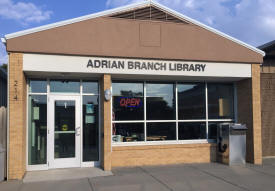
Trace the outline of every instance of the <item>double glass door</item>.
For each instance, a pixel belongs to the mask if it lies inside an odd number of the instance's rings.
[[[49,163],[49,168],[59,168],[80,167],[81,161],[80,152],[81,154],[81,124],[80,117],[81,119],[80,108],[80,100],[79,96],[49,96],[49,126],[48,131],[49,145],[48,149]]]

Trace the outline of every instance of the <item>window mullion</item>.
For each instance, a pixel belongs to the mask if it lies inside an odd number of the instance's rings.
[[[178,142],[178,95],[177,82],[175,84],[175,92],[176,106],[176,139]]]
[[[147,109],[146,104],[147,106],[146,101],[146,82],[144,82],[143,84],[144,88],[143,86],[144,91],[143,96],[144,94],[144,140],[146,143],[147,139],[147,130],[146,117],[146,113]]]
[[[206,107],[206,138],[208,141],[208,90],[207,81],[205,84],[205,95],[206,103],[205,101]]]

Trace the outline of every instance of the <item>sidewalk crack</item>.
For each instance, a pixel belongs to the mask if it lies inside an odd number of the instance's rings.
[[[197,168],[194,166],[189,166],[192,168],[204,173],[205,174],[206,174],[222,181],[234,186],[243,190],[250,191],[248,188],[241,186],[239,186],[239,185],[226,180],[227,179],[222,178],[208,172],[201,169]]]
[[[95,191],[95,189],[94,185],[89,178],[88,179],[87,177],[88,181],[91,191]]]
[[[142,171],[150,176],[155,180],[158,182],[166,188],[171,191],[175,191],[171,188],[165,183],[159,179],[157,178],[149,172],[141,167],[139,167]]]

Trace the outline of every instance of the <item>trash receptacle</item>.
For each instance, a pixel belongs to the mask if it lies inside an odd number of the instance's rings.
[[[5,177],[5,150],[0,144],[0,181],[3,181]]]
[[[242,124],[230,123],[221,123],[218,128],[217,131],[217,146],[218,144],[217,151],[217,161],[223,163],[223,164],[234,165],[245,164],[246,162],[246,133],[247,129],[246,125]]]

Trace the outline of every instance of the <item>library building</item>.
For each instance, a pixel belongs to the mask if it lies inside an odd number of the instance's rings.
[[[217,128],[220,123],[245,123],[247,128],[246,141],[246,163],[262,164],[260,73],[260,66],[263,61],[264,52],[232,37],[153,1],[145,1],[97,13],[5,35],[2,40],[9,55],[8,82],[7,179],[22,179],[25,173],[29,171],[82,167],[97,167],[109,171],[116,167],[194,163],[208,163],[217,161]]]

